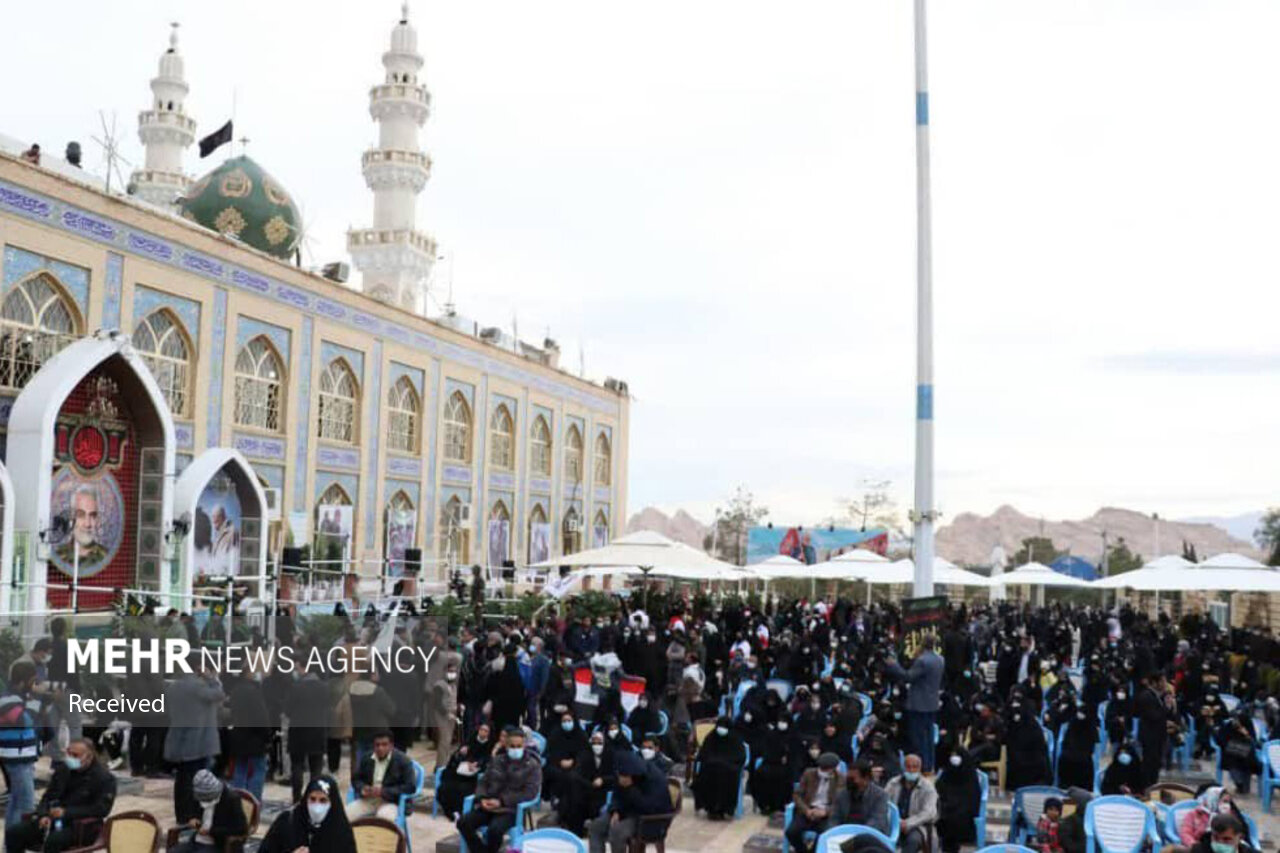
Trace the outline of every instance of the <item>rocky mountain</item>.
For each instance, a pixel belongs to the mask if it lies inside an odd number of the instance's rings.
[[[1232,516],[1213,516],[1193,517],[1182,519],[1180,521],[1211,524],[1226,531],[1235,538],[1252,542],[1254,541],[1254,533],[1260,527],[1264,513],[1259,511]]]
[[[960,565],[987,565],[994,545],[1000,544],[1009,556],[1020,549],[1023,538],[1043,535],[1051,539],[1055,547],[1095,563],[1101,559],[1102,534],[1105,530],[1112,545],[1123,537],[1130,550],[1148,560],[1164,554],[1181,554],[1183,541],[1193,544],[1201,559],[1221,552],[1232,551],[1258,558],[1262,556],[1249,541],[1233,537],[1225,530],[1211,523],[1161,520],[1157,523],[1149,515],[1121,508],[1102,508],[1086,519],[1051,521],[1026,515],[1006,504],[987,516],[963,512],[937,531],[937,552]]]
[[[681,542],[702,550],[705,537],[710,531],[710,527],[701,523],[681,508],[669,517],[662,511],[653,507],[647,507],[629,518],[627,526],[628,533],[646,530],[660,533],[675,541]]]

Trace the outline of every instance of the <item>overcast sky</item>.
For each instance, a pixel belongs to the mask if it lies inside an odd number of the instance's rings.
[[[523,338],[557,337],[575,371],[581,342],[587,374],[625,378],[633,393],[629,508],[684,506],[704,516],[739,483],[748,484],[784,524],[823,518],[866,477],[891,479],[904,506],[910,505],[914,406],[914,140],[910,0],[803,2],[436,0],[412,4],[434,108],[423,137],[435,164],[418,215],[446,255],[433,286],[442,303],[450,273],[458,309],[485,324],[518,325]],[[1028,513],[1072,517],[1111,504],[1167,515],[1244,512],[1280,500],[1280,350],[1275,246],[1280,225],[1276,82],[1280,77],[1280,5],[1271,0],[950,0],[931,4],[931,55],[935,214],[937,494],[945,516],[1011,503]],[[86,141],[86,164],[98,169],[97,110],[117,113],[131,161],[142,162],[134,125],[173,19],[178,21],[191,91],[187,106],[204,135],[230,116],[235,91],[237,132],[251,137],[249,152],[302,202],[314,264],[342,256],[346,227],[371,224],[372,202],[359,171],[359,154],[377,138],[366,104],[400,7],[396,1],[73,2],[8,4],[1,67],[0,131],[60,151],[69,137]],[[199,174],[225,155],[200,163],[192,150],[186,167]]]

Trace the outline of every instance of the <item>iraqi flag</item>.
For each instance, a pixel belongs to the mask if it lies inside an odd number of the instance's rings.
[[[599,703],[599,696],[606,690],[599,683],[589,666],[581,666],[574,669],[575,693],[575,702],[580,706],[585,706],[592,714]],[[621,702],[624,710],[628,714],[637,705],[639,695],[645,691],[645,678],[623,675],[619,672],[615,672],[612,678],[617,680],[620,691]],[[580,716],[585,714],[581,711]]]

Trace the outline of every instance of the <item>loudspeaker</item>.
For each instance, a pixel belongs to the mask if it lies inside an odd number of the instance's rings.
[[[566,577],[571,571],[571,567],[566,565],[562,565],[558,567],[559,569],[559,576],[562,578]]]
[[[406,548],[404,554],[405,570],[407,574],[416,575],[421,568],[422,560],[422,549],[418,548]]]
[[[503,580],[509,582],[514,581],[515,577],[515,565],[514,561],[508,559],[503,562],[502,569],[502,574]]]
[[[302,549],[295,547],[286,547],[282,549],[281,564],[282,568],[286,570],[292,569],[297,570],[302,567]]]

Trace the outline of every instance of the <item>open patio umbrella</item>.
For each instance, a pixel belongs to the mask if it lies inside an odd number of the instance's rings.
[[[1098,585],[1106,584],[1106,588],[1126,588],[1142,591],[1211,591],[1234,592],[1280,592],[1280,569],[1266,566],[1254,559],[1236,553],[1225,553],[1213,556],[1198,564],[1151,566],[1100,581]]]
[[[744,571],[757,578],[764,580],[811,578],[814,568],[787,555],[778,554],[770,557],[760,562],[748,565]]]
[[[1143,588],[1134,585],[1192,568],[1195,564],[1179,555],[1166,555],[1148,562],[1136,570],[1101,578],[1094,582],[1094,587],[1102,589]]]
[[[1000,583],[1006,585],[1023,585],[1043,587],[1056,587],[1089,588],[1093,586],[1088,582],[1070,575],[1057,572],[1045,565],[1038,562],[1029,562],[1004,573],[1000,577]]]

